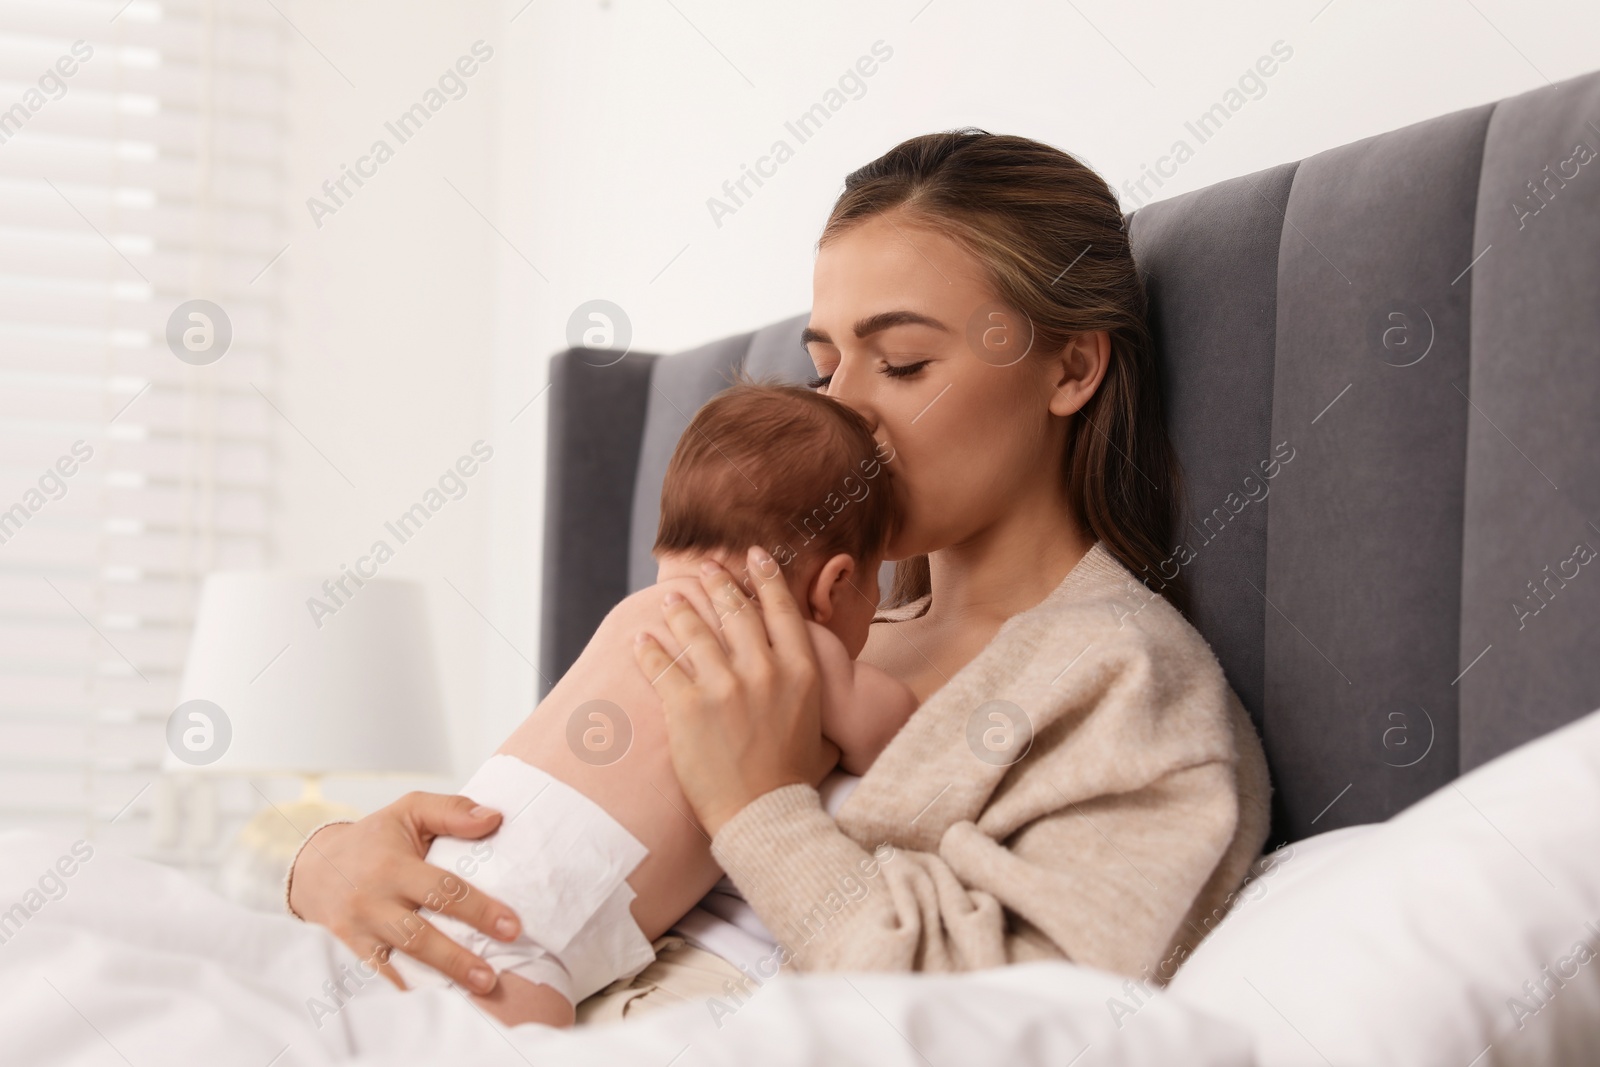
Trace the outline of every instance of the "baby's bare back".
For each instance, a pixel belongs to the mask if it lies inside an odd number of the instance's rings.
[[[498,752],[526,761],[576,789],[601,806],[650,851],[628,880],[637,895],[631,912],[647,939],[660,936],[705,895],[723,874],[710,855],[709,842],[682,793],[670,760],[659,698],[634,661],[632,647],[635,632],[647,630],[673,658],[683,651],[662,618],[661,599],[669,588],[682,593],[712,627],[718,617],[697,578],[674,578],[630,595],[609,612],[577,660],[534,711],[504,742]],[[848,691],[849,679],[837,680],[841,660],[822,656],[824,694]],[[851,665],[846,657],[841,668],[848,673]]]

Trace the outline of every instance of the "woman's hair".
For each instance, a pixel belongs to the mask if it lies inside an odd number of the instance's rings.
[[[802,386],[751,378],[740,368],[733,375],[734,384],[713,397],[696,412],[670,459],[662,484],[660,520],[653,553],[722,550],[741,554],[753,543],[765,547],[788,577],[794,573],[796,562],[847,553],[863,566],[878,566],[900,521],[894,478],[867,421],[855,410]]]
[[[1158,364],[1146,316],[1146,295],[1135,265],[1120,206],[1104,179],[1071,155],[1035,140],[970,128],[912,137],[849,175],[818,242],[819,248],[863,221],[893,209],[961,243],[984,265],[990,285],[1003,303],[1025,315],[1034,330],[1034,351],[1059,352],[1075,334],[1105,329],[1110,337],[1110,362],[1098,389],[1070,422],[1063,460],[1063,478],[1078,520],[1122,565],[1186,614],[1189,606],[1186,574],[1163,575],[1182,493],[1181,470],[1167,433]],[[931,592],[927,555],[898,561],[887,606],[901,606]]]

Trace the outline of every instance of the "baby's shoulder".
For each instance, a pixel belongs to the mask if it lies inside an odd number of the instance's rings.
[[[805,620],[819,667],[825,680],[835,677],[852,678],[857,666],[841,639],[825,626],[812,620]]]
[[[624,625],[635,626],[642,622],[664,625],[663,599],[668,590],[680,593],[699,611],[703,618],[709,615],[708,624],[716,619],[710,600],[697,579],[679,577],[652,584],[627,594],[608,611],[601,624],[602,628]]]

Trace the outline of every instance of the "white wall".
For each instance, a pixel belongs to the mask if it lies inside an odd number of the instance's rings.
[[[499,468],[516,445],[493,424],[493,233],[462,195],[487,212],[492,203],[499,52],[462,81],[466,94],[446,102],[406,142],[384,127],[438,85],[439,76],[496,30],[489,3],[391,4],[358,0],[334,5],[299,1],[283,9],[294,24],[287,187],[290,248],[270,270],[282,273],[286,292],[282,374],[275,399],[291,423],[277,428],[283,497],[276,519],[278,565],[336,577],[381,538],[397,550],[380,574],[427,580],[457,765],[477,762],[486,626],[462,597],[485,608],[491,583],[484,551]],[[411,540],[401,545],[383,526],[414,503],[479,438],[496,454]],[[406,787],[454,788],[454,781],[330,782],[329,794],[370,809]],[[381,138],[395,153],[358,187],[348,180],[339,205],[321,187],[366,156]],[[335,212],[315,215],[306,202],[314,197]]]
[[[462,777],[527,713],[535,691],[546,398],[537,395],[574,307],[600,297],[626,309],[637,349],[670,352],[806,310],[815,237],[845,174],[912,134],[970,124],[1033,137],[1073,151],[1119,187],[1169,151],[1193,121],[1281,39],[1294,54],[1158,191],[1161,198],[1600,67],[1600,11],[1591,3],[1514,4],[1503,0],[1244,2],[1227,5],[1109,3],[825,2],[771,7],[705,0],[470,3],[444,7],[298,1],[287,9],[300,27],[357,86],[353,91],[309,46],[296,50],[295,242],[279,267],[291,273],[288,414],[360,487],[354,493],[292,433],[284,438],[289,474],[280,528],[287,562],[335,569],[473,439],[493,432],[492,477],[445,511],[391,567],[431,579]],[[453,102],[320,232],[310,224],[303,199],[480,36],[496,50],[465,99]],[[783,124],[811,106],[880,39],[892,54],[814,138],[799,146]],[[705,202],[782,137],[796,152],[736,213],[715,224]],[[442,581],[447,577],[495,624],[493,630]],[[489,218],[465,206],[445,176]]]

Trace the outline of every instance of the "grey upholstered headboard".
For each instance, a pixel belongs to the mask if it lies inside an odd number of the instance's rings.
[[[1276,790],[1273,842],[1387,817],[1481,762],[1600,706],[1600,299],[1600,73],[1407,127],[1137,210],[1129,220],[1160,346],[1173,436],[1186,474],[1193,622],[1214,650],[1264,738]],[[812,370],[798,337],[806,314],[672,357],[571,350],[553,360],[541,671],[557,679],[616,600],[653,580],[650,556],[664,464],[693,411],[723,385],[722,372],[738,364],[798,381]],[[1271,482],[1259,480],[1261,461],[1280,460]]]

